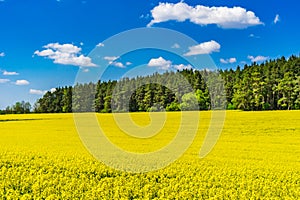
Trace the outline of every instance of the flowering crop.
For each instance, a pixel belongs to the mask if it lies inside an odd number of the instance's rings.
[[[167,167],[159,170],[145,173],[131,173],[116,170],[105,165],[90,155],[81,142],[75,127],[72,114],[7,115],[0,116],[0,199],[7,199],[263,199],[300,199],[300,111],[251,112],[227,111],[225,124],[221,136],[216,145],[207,157],[199,159],[199,151],[209,125],[211,112],[200,112],[200,121],[197,135],[190,147],[182,157]],[[128,151],[141,152],[153,151],[167,144],[174,136],[177,128],[176,122],[180,113],[167,113],[168,120],[163,130],[158,135],[148,139],[133,139],[119,131],[114,122],[111,114],[97,114],[100,125],[113,143]],[[132,113],[132,118],[137,124],[144,126],[151,122],[147,113]]]

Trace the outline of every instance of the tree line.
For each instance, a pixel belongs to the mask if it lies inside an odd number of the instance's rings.
[[[25,114],[30,113],[32,108],[30,103],[29,102],[21,101],[22,102],[17,102],[13,105],[11,106],[7,106],[5,110],[0,110],[0,114]]]
[[[162,74],[157,73],[147,76],[131,78],[124,78],[118,81],[99,81],[96,83],[77,84],[72,87],[59,87],[54,91],[46,93],[42,98],[38,99],[33,108],[33,112],[40,113],[98,112],[104,113],[117,112],[134,112],[157,111],[201,110],[220,109],[237,109],[250,111],[267,110],[281,110],[300,109],[300,58],[296,56],[292,56],[287,59],[283,57],[273,60],[267,61],[261,64],[253,63],[242,68],[238,65],[236,69],[230,69],[214,71],[186,69],[181,71],[168,71]],[[13,113],[18,113],[23,111],[14,111]]]
[[[156,73],[150,76],[131,78],[125,78],[118,81],[99,81],[96,83],[78,84],[72,87],[57,88],[55,92],[48,92],[42,98],[38,100],[35,106],[35,112],[76,112],[93,111],[106,113],[111,112],[129,112],[156,111],[165,110],[169,111],[190,110],[206,110],[219,108],[247,110],[281,110],[300,109],[300,57],[292,56],[287,59],[283,57],[273,60],[267,61],[261,64],[253,63],[242,68],[238,66],[235,70],[231,69],[215,71],[209,71],[205,70],[201,71],[190,69],[174,72],[166,72],[163,74]]]
[[[267,61],[259,65],[255,62],[251,66],[245,65],[243,69],[238,66],[236,70],[229,69],[221,72],[223,78],[225,82],[226,94],[229,109],[254,110],[281,110],[300,109],[300,58],[292,55],[288,60],[284,57],[274,60]]]
[[[156,73],[148,76],[132,78],[124,78],[118,81],[99,81],[95,83],[77,84],[73,87],[56,88],[56,92],[48,92],[41,98],[37,101],[34,107],[34,112],[43,113],[51,113],[56,112],[60,113],[69,112],[99,112],[103,113],[118,112],[137,112],[160,111],[164,110],[168,111],[191,110],[207,110],[212,108],[212,100],[206,81],[204,77],[210,77],[214,72],[204,71],[184,70],[175,72],[166,72],[163,74]],[[222,105],[217,105],[221,107]]]

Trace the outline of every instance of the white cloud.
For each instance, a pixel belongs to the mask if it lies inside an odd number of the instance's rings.
[[[170,69],[172,65],[172,62],[161,57],[157,58],[153,58],[149,61],[148,66],[151,67],[157,67],[161,69],[166,70]]]
[[[9,82],[11,80],[7,79],[0,79],[0,84]]]
[[[146,15],[143,14],[138,18],[143,19],[148,19],[150,16],[150,14],[144,14]]]
[[[90,71],[88,68],[82,68],[82,71],[86,73]]]
[[[248,11],[244,8],[240,7],[235,7],[231,8],[227,7],[207,7],[202,5],[190,6],[182,1],[175,4],[173,3],[159,3],[159,5],[155,7],[151,10],[152,18],[151,22],[146,26],[150,27],[154,24],[174,20],[181,22],[188,20],[193,23],[200,25],[216,24],[218,26],[222,28],[235,28],[239,29],[246,28],[252,26],[263,24],[253,11]]]
[[[178,70],[188,69],[192,69],[192,66],[190,64],[186,65],[183,64],[173,65],[171,61],[169,60],[164,59],[163,57],[158,57],[160,58],[153,58],[148,62],[148,66],[151,67],[156,67],[163,70],[169,70],[173,69]]]
[[[213,52],[219,52],[221,45],[215,41],[214,40],[210,40],[212,41],[202,43],[191,47],[189,47],[189,52],[183,55],[188,56],[204,54],[211,54]]]
[[[171,48],[178,49],[180,48],[180,45],[177,43],[175,43],[175,44],[171,46]]]
[[[249,35],[250,38],[258,38],[256,39],[260,38],[260,36],[256,36],[256,35],[252,33],[252,34]]]
[[[82,49],[72,44],[62,44],[62,45],[58,43],[51,43],[49,44],[44,46],[44,48],[56,50],[62,53],[75,54],[80,52],[81,50]]]
[[[115,66],[115,67],[124,68],[126,67],[123,63],[115,61],[116,60],[120,58],[117,56],[105,56],[103,59],[108,61],[109,64]],[[130,65],[132,63],[128,62],[127,61],[126,65]]]
[[[4,57],[5,55],[4,51],[3,53],[2,51],[0,54],[0,57]]]
[[[249,54],[248,59],[249,59],[253,62],[261,62],[265,61],[269,59],[269,57],[261,56],[262,55],[256,56],[257,57],[251,56]]]
[[[30,83],[26,80],[18,80],[14,83],[17,85],[21,85],[19,86],[24,85],[29,85]]]
[[[51,43],[49,44],[44,46],[45,50],[39,51],[38,50],[34,52],[34,54],[39,56],[46,57],[55,61],[53,63],[67,65],[71,65],[85,67],[96,67],[96,64],[92,63],[92,62],[91,58],[85,56],[81,54],[80,55],[81,50],[82,49],[72,44],[67,44]]]
[[[236,58],[232,58],[226,59],[221,58],[220,61],[221,63],[225,64],[232,63],[230,64],[237,62],[237,59]]]
[[[39,95],[43,95],[48,91],[42,90],[30,89],[29,92],[30,94]]]
[[[226,64],[228,63],[228,61],[222,58],[220,60],[221,63]]]
[[[43,95],[49,91],[52,93],[56,91],[56,88],[52,88],[49,90],[45,90],[31,89],[29,91],[30,94],[39,95]]]
[[[230,58],[229,61],[229,63],[233,63],[237,62],[237,59],[235,58]]]
[[[126,62],[127,67],[128,66],[133,64],[130,62]]]
[[[109,64],[111,64],[111,65],[121,68],[125,68],[124,64],[120,62],[113,62]]]
[[[118,59],[120,57],[116,56],[105,56],[103,59],[108,61],[111,62]]]
[[[173,65],[174,69],[179,70],[188,69],[192,69],[192,67],[189,63],[188,65],[181,64],[177,65]]]
[[[3,75],[8,76],[19,75],[19,73],[15,72],[9,72],[5,70],[4,72],[3,70]]]
[[[106,46],[102,43],[99,43],[95,46],[98,47],[103,47]]]
[[[280,21],[280,17],[279,14],[276,14],[275,19],[274,17],[273,23],[276,24]]]
[[[84,43],[82,42],[79,43],[81,44],[79,45],[84,46]]]
[[[81,55],[78,57],[74,56],[68,57],[70,56],[65,57],[63,56],[58,58],[53,62],[59,64],[70,65],[86,67],[93,67],[97,66],[93,63],[92,64],[91,58],[87,57],[83,56],[85,55]]]
[[[54,57],[55,56],[55,52],[54,51],[50,49],[48,49],[41,51],[42,52],[38,51],[38,50],[34,52],[34,54],[40,56],[45,57],[49,57],[53,56]],[[52,58],[50,59],[55,59],[53,58]]]

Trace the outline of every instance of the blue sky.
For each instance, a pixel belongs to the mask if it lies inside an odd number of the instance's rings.
[[[89,55],[94,49],[103,47],[102,42],[121,32],[137,28],[153,28],[157,27],[171,29],[182,33],[190,37],[198,43],[184,48],[179,41],[174,43],[173,49],[183,49],[182,58],[160,51],[147,51],[143,53],[137,51],[136,55],[129,55],[119,58],[115,54],[104,55],[101,59],[111,65],[107,69],[105,79],[116,79],[137,65],[144,64],[140,69],[140,74],[146,73],[149,69],[164,70],[187,68],[191,67],[184,58],[206,54],[210,56],[218,68],[234,68],[238,65],[242,66],[253,61],[262,62],[267,59],[272,59],[282,56],[299,55],[300,40],[299,35],[300,24],[299,19],[299,1],[293,0],[284,1],[280,0],[271,1],[267,0],[254,1],[236,0],[232,1],[220,0],[208,0],[162,1],[130,0],[126,1],[116,0],[30,0],[26,1],[8,0],[0,0],[0,17],[1,21],[0,42],[0,110],[21,100],[29,101],[33,104],[46,91],[62,86],[73,85],[78,71],[89,71],[101,67]]]

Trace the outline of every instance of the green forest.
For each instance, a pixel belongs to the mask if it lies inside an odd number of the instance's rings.
[[[271,110],[283,110],[300,109],[300,58],[296,56],[292,56],[289,58],[282,57],[275,60],[270,60],[260,64],[254,63],[233,69],[210,71],[204,70],[200,71],[191,69],[173,72],[174,71],[166,72],[162,74],[156,73],[148,76],[132,78],[124,78],[118,81],[99,81],[95,83],[77,84],[74,86],[56,88],[55,92],[48,92],[36,102],[32,110],[37,113],[97,112],[105,113],[114,112],[134,112],[157,111],[203,110],[218,109],[236,109],[248,111]],[[15,106],[7,108],[4,112],[9,113],[15,113]],[[30,105],[26,104],[26,112]],[[21,105],[25,105],[24,101]]]

